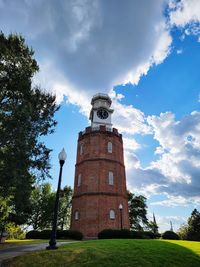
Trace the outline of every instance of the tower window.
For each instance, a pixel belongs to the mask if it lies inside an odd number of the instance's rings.
[[[80,147],[80,155],[84,154],[83,153],[83,144],[81,144]]]
[[[110,210],[110,219],[115,219],[115,211],[114,210]]]
[[[112,171],[109,171],[108,176],[108,181],[109,185],[113,185],[114,184],[114,180],[113,173]]]
[[[79,211],[75,211],[75,220],[78,220],[79,218]]]
[[[79,174],[78,177],[78,181],[77,186],[80,187],[81,183],[81,174]]]
[[[108,142],[107,149],[108,149],[108,153],[112,153],[112,143],[110,142]]]

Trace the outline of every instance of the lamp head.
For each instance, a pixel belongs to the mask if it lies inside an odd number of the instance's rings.
[[[65,153],[64,147],[61,152],[60,152],[58,156],[59,160],[59,161],[63,161],[64,162],[66,160],[67,156],[66,151]]]
[[[121,210],[123,209],[123,205],[121,203],[119,206],[120,211]]]

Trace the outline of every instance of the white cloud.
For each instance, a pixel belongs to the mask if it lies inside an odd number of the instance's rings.
[[[183,49],[181,48],[182,49],[177,49],[176,53],[177,51],[177,54],[182,54],[183,53]]]
[[[133,151],[137,150],[142,146],[138,143],[137,143],[135,139],[131,138],[124,137],[123,140],[124,145],[124,149],[128,150],[129,151]]]
[[[182,216],[163,216],[156,214],[155,214],[157,225],[158,223],[159,228],[159,232],[163,233],[161,232],[167,231],[171,229],[170,221],[172,222],[173,230],[176,231],[178,230],[183,223],[186,223],[187,219],[186,217]],[[149,214],[148,217],[151,221],[153,217],[153,215],[151,214]]]
[[[172,39],[166,26],[165,17],[163,11],[164,0],[140,1],[135,2],[130,0],[117,2],[102,0],[70,0],[64,2],[60,0],[57,1],[49,0],[47,4],[44,0],[39,2],[18,0],[18,1],[1,2],[0,19],[0,23],[4,32],[18,32],[23,34],[28,42],[34,49],[39,62],[49,61],[54,63],[56,70],[62,73],[70,86],[73,85],[73,102],[75,89],[78,95],[84,91],[88,94],[94,94],[100,91],[108,93],[116,84],[123,84],[129,82],[137,84],[142,75],[146,75],[150,67],[154,64],[160,64],[169,55]],[[62,85],[60,89],[56,89],[61,97]],[[37,15],[42,12],[42,16]]]
[[[186,35],[190,35],[190,34],[199,36],[200,34],[200,1],[198,0],[184,0],[178,1],[174,0],[170,2],[169,6],[170,10],[169,15],[171,27],[175,26],[184,29]]]
[[[152,128],[155,138],[159,144],[155,151],[160,156],[158,160],[152,162],[147,168],[143,168],[139,165],[128,169],[127,174],[129,188],[130,188],[137,192],[138,190],[146,196],[159,193],[167,194],[169,199],[156,203],[162,205],[185,205],[192,204],[200,205],[200,199],[199,195],[200,189],[200,182],[199,178],[200,168],[200,138],[199,134],[200,130],[200,112],[195,111],[184,117],[180,121],[176,121],[174,114],[168,112],[159,114],[161,116],[148,116],[147,121]]]
[[[170,19],[171,23],[177,26],[183,27],[189,23],[199,22],[200,20],[200,4],[199,0],[182,0],[178,2],[176,0],[172,2],[174,4],[169,6],[173,9],[172,10],[170,14]]]
[[[150,205],[159,206],[166,206],[170,207],[183,206],[188,206],[192,202],[193,204],[193,199],[191,202],[191,199],[189,200],[181,196],[176,196],[172,197],[168,195],[168,198],[165,200],[153,202],[152,201]]]

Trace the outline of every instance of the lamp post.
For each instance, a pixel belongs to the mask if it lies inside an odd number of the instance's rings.
[[[58,247],[56,245],[56,241],[57,223],[58,212],[59,202],[59,198],[61,183],[62,173],[62,169],[64,164],[67,157],[66,153],[64,149],[64,147],[61,152],[60,152],[58,156],[60,165],[60,169],[59,176],[58,185],[56,195],[54,210],[53,224],[52,227],[51,237],[49,242],[49,246],[45,248],[48,249],[57,249]]]
[[[121,204],[119,205],[120,215],[121,229],[122,230],[123,229],[122,220],[122,215],[123,205]]]

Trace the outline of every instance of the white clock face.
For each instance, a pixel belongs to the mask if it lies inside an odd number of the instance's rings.
[[[102,108],[100,109],[98,109],[97,114],[97,116],[101,119],[107,119],[109,115],[107,110],[106,110]]]

